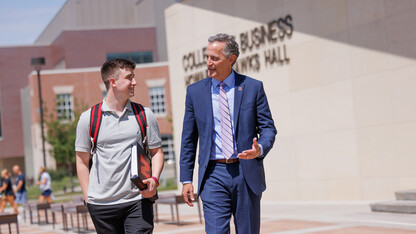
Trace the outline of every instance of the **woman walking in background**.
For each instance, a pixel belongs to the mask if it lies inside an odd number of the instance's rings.
[[[1,175],[3,179],[2,187],[1,185],[0,190],[2,192],[4,192],[4,198],[1,204],[0,210],[0,214],[4,212],[5,205],[6,207],[7,202],[9,202],[13,208],[15,213],[17,214],[18,212],[17,208],[17,204],[14,202],[15,198],[10,177],[10,174],[7,169],[3,169],[1,172]]]
[[[36,184],[40,186],[41,192],[42,193],[39,198],[39,203],[43,203],[45,200],[46,198],[47,203],[52,203],[52,199],[51,196],[52,192],[51,187],[51,178],[45,167],[41,167],[40,170],[41,175],[40,177],[40,181]]]

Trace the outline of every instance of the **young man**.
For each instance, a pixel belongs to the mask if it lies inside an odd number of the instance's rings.
[[[76,162],[78,176],[83,193],[97,233],[153,233],[153,204],[148,198],[154,196],[157,190],[158,179],[163,168],[164,156],[161,146],[161,138],[156,119],[151,110],[145,107],[145,114],[147,121],[147,140],[152,158],[152,177],[143,181],[149,188],[140,192],[130,180],[131,148],[135,143],[143,147],[140,127],[138,124],[129,99],[134,96],[134,90],[136,83],[134,72],[135,66],[134,62],[122,59],[114,59],[104,63],[101,69],[102,79],[107,89],[107,95],[102,104],[102,119],[97,144],[93,158],[93,164],[89,172],[89,163],[91,148],[91,143],[89,131],[90,127],[90,109],[82,113],[77,127],[76,146]]]
[[[180,179],[183,184],[182,195],[187,203],[192,206],[194,190],[192,183],[193,173],[196,157],[197,143],[199,139],[199,152],[198,193],[201,197],[203,205],[206,233],[230,233],[230,219],[233,214],[237,233],[256,234],[260,229],[260,200],[263,192],[266,188],[263,162],[265,157],[274,144],[276,131],[262,83],[249,77],[234,72],[232,68],[239,54],[238,45],[232,36],[225,34],[218,34],[209,38],[206,52],[208,73],[209,77],[205,79],[188,86],[187,91],[180,160]]]
[[[15,195],[16,197],[15,202],[18,204],[23,204],[27,202],[27,193],[25,185],[25,177],[20,168],[18,165],[14,165],[12,169],[13,173],[17,175],[18,176],[16,182]]]

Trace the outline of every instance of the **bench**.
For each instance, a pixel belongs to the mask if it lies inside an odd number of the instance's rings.
[[[64,231],[68,231],[69,230],[67,216],[70,215],[72,228],[74,227],[72,214],[77,216],[77,223],[78,233],[80,233],[80,230],[79,215],[81,215],[85,230],[88,230],[88,224],[87,215],[89,214],[88,209],[83,203],[75,202],[66,202],[68,203],[63,203],[51,204],[52,219],[53,229],[55,229],[56,220],[56,216],[55,213],[61,213],[62,217],[62,222]]]
[[[88,230],[88,222],[87,218],[89,214],[88,208],[82,203],[73,203],[73,204],[66,206],[63,207],[63,213],[65,217],[64,226],[64,230],[68,231],[68,225],[66,219],[67,214],[70,214],[71,218],[71,223],[72,227],[74,227],[73,223],[73,219],[72,215],[76,215],[77,219],[77,225],[78,233],[81,233],[81,230],[79,216],[80,214],[83,222],[83,226],[85,230]]]
[[[19,229],[18,222],[17,214],[1,213],[0,214],[0,225],[3,224],[8,224],[9,229],[9,233],[11,234],[11,224],[14,223],[16,224],[16,229],[18,234],[19,233]],[[0,232],[1,234],[1,230]]]
[[[53,203],[51,204],[52,220],[53,229],[55,229],[56,219],[56,213],[61,213],[62,219],[62,223],[65,231],[65,227],[67,227],[67,221],[65,211],[65,209],[73,205],[73,203],[69,202],[67,203]]]
[[[157,205],[162,205],[162,204],[166,205],[170,205],[171,209],[172,222],[173,221],[175,221],[174,218],[173,206],[175,206],[176,210],[176,222],[179,226],[180,222],[178,206],[180,204],[186,204],[182,196],[183,195],[166,194],[164,195],[159,195],[159,199],[155,201],[155,222],[157,223],[159,222]],[[200,223],[202,223],[202,218],[199,199],[195,199],[197,200],[193,202],[197,204],[197,205],[199,216]],[[194,194],[194,197],[196,197],[196,194]]]
[[[47,225],[49,223],[48,219],[48,215],[47,212],[50,208],[50,204],[48,203],[26,203],[24,204],[23,205],[23,216],[25,223],[26,221],[26,211],[30,212],[29,213],[30,220],[30,224],[33,224],[33,211],[37,211],[38,219],[38,223],[40,226],[41,221],[40,220],[40,211],[43,210],[45,214],[45,220]]]

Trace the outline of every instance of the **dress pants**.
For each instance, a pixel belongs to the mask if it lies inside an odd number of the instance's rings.
[[[255,195],[247,185],[243,175],[240,163],[227,164],[210,161],[206,173],[202,187],[201,195],[201,199],[203,203],[203,207],[205,222],[205,229],[208,234],[223,234],[230,233],[230,222],[231,216],[233,214],[236,233],[241,234],[255,234],[259,233],[260,227],[260,205],[261,195]]]

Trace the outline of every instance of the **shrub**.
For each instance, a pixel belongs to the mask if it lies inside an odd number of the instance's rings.
[[[54,180],[60,180],[69,175],[69,174],[68,170],[63,168],[60,168],[56,170],[47,170],[47,171],[50,175],[53,181]]]

